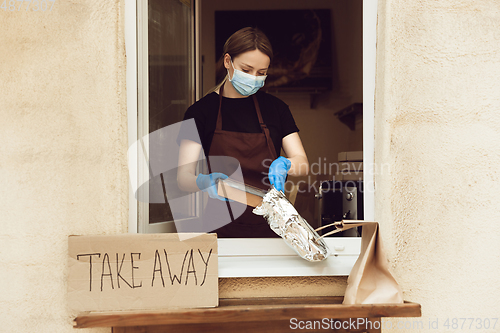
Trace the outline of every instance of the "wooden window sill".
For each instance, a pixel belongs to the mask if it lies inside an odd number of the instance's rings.
[[[321,297],[262,298],[230,299],[220,299],[219,306],[215,308],[182,309],[150,311],[118,312],[106,312],[82,314],[74,320],[74,328],[113,327],[113,333],[199,332],[290,332],[291,318],[295,318],[299,321],[321,321],[325,318],[345,319],[352,318],[364,318],[373,322],[380,321],[382,317],[421,317],[421,308],[420,304],[408,302],[401,304],[366,304],[346,305],[342,304],[343,297],[327,296]],[[350,330],[332,330],[318,329],[319,332],[335,331],[340,332],[380,332],[380,329],[372,328],[352,329],[352,324]],[[296,328],[302,332],[314,332],[310,330]]]

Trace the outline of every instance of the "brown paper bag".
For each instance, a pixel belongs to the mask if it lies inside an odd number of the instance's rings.
[[[361,249],[359,257],[355,263],[348,278],[348,285],[345,294],[343,304],[364,304],[387,303],[403,303],[402,291],[389,269],[379,232],[379,224],[376,222],[368,222],[357,220],[345,220],[333,223],[338,229],[328,234],[344,231],[353,228],[363,226],[362,232]]]

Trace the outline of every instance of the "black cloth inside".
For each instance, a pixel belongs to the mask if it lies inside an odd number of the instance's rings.
[[[274,144],[276,151],[276,155],[279,156],[282,148],[282,138],[292,133],[299,131],[288,106],[278,98],[274,96],[261,91],[257,91],[256,95],[262,115],[263,120],[269,129],[271,138]],[[258,119],[252,96],[244,98],[231,98],[223,97],[221,110],[222,120],[222,130],[249,133],[257,133],[262,132]],[[206,155],[208,155],[210,147],[216,126],[219,104],[219,94],[212,92],[201,99],[188,108],[184,116],[184,120],[190,119],[194,119],[197,127],[202,146]],[[195,138],[190,137],[181,130],[178,137],[178,144],[183,138],[201,143]]]

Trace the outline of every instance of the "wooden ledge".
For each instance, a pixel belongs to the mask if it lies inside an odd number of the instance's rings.
[[[367,304],[345,305],[341,304],[344,297],[324,296],[322,297],[265,298],[227,299],[220,299],[219,307],[213,308],[181,309],[154,311],[147,311],[94,313],[82,314],[74,320],[74,328],[108,327],[131,327],[159,325],[175,327],[182,325],[193,325],[227,324],[234,323],[239,325],[243,323],[252,324],[258,323],[266,328],[266,322],[289,322],[292,317],[298,320],[321,320],[325,318],[333,318],[337,319],[350,318],[410,317],[421,317],[421,308],[420,304],[408,302],[401,304]]]

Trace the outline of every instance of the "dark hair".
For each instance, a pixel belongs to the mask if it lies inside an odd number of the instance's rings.
[[[222,54],[216,65],[216,81],[219,84],[213,89],[215,90],[220,87],[220,85],[224,83],[227,72],[224,66],[224,57],[227,52],[233,59],[239,55],[248,51],[258,50],[269,57],[272,61],[273,53],[271,43],[267,37],[260,29],[251,27],[245,27],[232,34],[226,41],[224,45]]]

